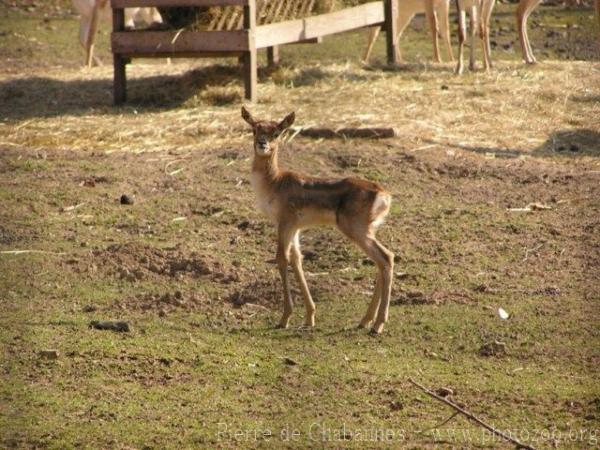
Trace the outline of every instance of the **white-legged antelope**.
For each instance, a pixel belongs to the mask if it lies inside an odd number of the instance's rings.
[[[449,0],[400,0],[398,5],[397,30],[396,42],[399,41],[404,31],[416,14],[425,13],[426,19],[432,34],[434,54],[434,60],[437,62],[442,62],[439,50],[438,35],[441,36],[445,46],[447,57],[449,61],[454,61],[450,39],[449,20],[448,16],[449,12]],[[369,31],[368,43],[363,58],[364,63],[368,62],[376,40],[381,30],[381,27],[372,27]],[[399,61],[402,61],[402,56],[399,45],[397,47],[398,57]]]
[[[85,65],[89,67],[93,65],[100,65],[101,61],[94,55],[95,38],[100,20],[107,23],[112,23],[112,13],[109,0],[71,0],[75,9],[80,16],[80,25],[79,40],[86,53]],[[158,9],[151,7],[125,8],[125,24],[126,28],[133,29],[137,23],[142,23],[153,26],[164,23]]]
[[[458,59],[456,70],[456,74],[462,74],[464,68],[463,64],[464,46],[466,38],[466,12],[469,11],[470,23],[470,58],[469,69],[475,70],[475,34],[479,31],[479,36],[482,42],[484,61],[484,70],[489,70],[491,66],[491,54],[489,36],[489,24],[492,12],[495,5],[495,0],[456,0],[458,17],[459,50]]]
[[[288,327],[293,307],[287,268],[290,263],[300,286],[306,311],[305,325],[312,328],[315,323],[315,306],[303,272],[300,245],[300,234],[303,229],[324,226],[336,227],[359,247],[378,266],[374,292],[366,313],[358,326],[362,328],[372,325],[372,333],[382,332],[388,316],[392,282],[394,255],[377,240],[375,235],[377,228],[381,225],[389,211],[392,196],[376,183],[357,178],[348,178],[331,180],[311,177],[279,169],[278,154],[282,134],[294,123],[295,114],[291,113],[280,122],[257,120],[243,107],[241,116],[252,128],[254,136],[254,158],[252,164],[251,182],[255,192],[259,209],[276,225],[278,238],[276,259],[283,287],[283,314],[278,326],[282,328]]]

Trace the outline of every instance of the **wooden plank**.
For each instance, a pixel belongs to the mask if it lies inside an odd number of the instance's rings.
[[[249,32],[245,30],[238,30],[234,31],[184,31],[180,32],[174,31],[136,31],[116,32],[111,34],[111,45],[113,53],[132,54],[141,54],[145,53],[159,55],[180,52],[194,53],[209,52],[236,52],[249,50]]]
[[[159,54],[145,53],[125,53],[121,54],[128,63],[127,59],[136,58],[230,58],[228,57],[235,58],[240,57],[246,52],[177,52],[175,53],[163,53]]]
[[[301,44],[299,45],[306,44],[319,44],[323,42],[323,37],[315,37],[317,38],[313,38],[305,40],[294,42],[291,43],[292,45],[297,44]]]
[[[248,0],[111,0],[111,6],[113,9],[118,8],[141,7],[165,7],[188,6],[206,7],[211,6],[223,6],[244,5],[248,4]]]
[[[260,26],[256,29],[256,47],[261,48],[307,40],[364,27],[383,24],[385,20],[383,1],[376,1],[351,8],[344,9],[339,11],[309,17],[302,19],[287,21]]]

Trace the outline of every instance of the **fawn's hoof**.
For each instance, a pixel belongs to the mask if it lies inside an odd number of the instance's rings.
[[[304,323],[304,327],[310,328],[314,328],[315,324],[315,315],[313,314],[306,317]]]
[[[364,319],[358,324],[357,328],[362,329],[368,328],[372,321],[367,319]]]
[[[382,333],[384,328],[384,323],[375,323],[371,329],[370,333],[373,335],[378,335]]]

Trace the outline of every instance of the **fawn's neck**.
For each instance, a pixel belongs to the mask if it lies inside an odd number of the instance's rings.
[[[257,175],[260,175],[265,181],[270,182],[274,181],[278,176],[280,172],[278,164],[278,158],[277,151],[275,148],[270,156],[267,157],[255,156],[253,161],[252,168],[252,172]]]

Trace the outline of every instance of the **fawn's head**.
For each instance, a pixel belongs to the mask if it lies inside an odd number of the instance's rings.
[[[252,128],[254,136],[254,146],[255,156],[260,157],[269,157],[277,152],[282,134],[294,123],[295,117],[295,112],[289,114],[280,122],[255,120],[246,108],[242,107],[241,113],[243,118]]]

